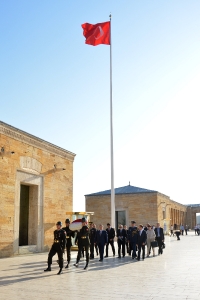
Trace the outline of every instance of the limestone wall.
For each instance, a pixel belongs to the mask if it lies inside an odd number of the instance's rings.
[[[161,227],[165,227],[166,234],[170,229],[170,225],[175,224],[179,225],[182,224],[186,224],[187,211],[187,207],[170,199],[170,197],[160,193],[157,192],[153,193],[147,193],[129,194],[115,195],[115,211],[126,210],[126,225],[129,225],[132,220],[136,221],[137,225],[141,224],[145,225],[148,223],[155,226],[158,221],[161,225]],[[111,214],[110,209],[110,195],[104,195],[96,196],[92,195],[90,196],[86,196],[86,211],[93,211],[95,215],[91,216],[91,220],[97,224],[102,223],[106,226],[106,223],[111,221],[110,218]]]
[[[37,198],[39,192],[39,199],[32,203],[36,203],[36,207],[32,206],[33,216],[38,215],[39,217],[30,218],[31,227],[36,221],[36,226],[32,229],[39,231],[37,238],[41,240],[41,251],[48,250],[52,242],[53,236],[53,230],[55,230],[55,223],[59,220],[64,221],[66,217],[65,212],[73,210],[73,160],[75,155],[70,153],[65,155],[65,150],[59,148],[54,150],[53,145],[41,140],[37,141],[35,137],[29,136],[22,132],[20,137],[20,132],[16,131],[16,137],[13,133],[14,131],[13,127],[9,132],[9,126],[2,126],[0,132],[0,148],[4,146],[4,153],[0,157],[0,234],[1,238],[0,243],[0,257],[10,256],[17,252],[19,224],[19,218],[18,214],[19,208],[19,199],[20,183],[22,182],[38,189],[30,189],[30,199]],[[10,153],[14,150],[14,154]],[[33,212],[36,208],[37,212]],[[5,131],[9,134],[4,134]]]
[[[145,225],[148,222],[154,225],[157,221],[157,193],[143,193],[139,194],[129,194],[115,195],[115,207],[116,211],[125,210],[126,212],[126,224],[128,227],[133,219],[138,225],[141,224]],[[86,211],[93,211],[95,215],[91,216],[91,221],[95,222],[96,224],[103,223],[104,226],[106,226],[107,222],[111,222],[110,215],[111,217],[110,206],[110,195],[103,196],[86,196]]]

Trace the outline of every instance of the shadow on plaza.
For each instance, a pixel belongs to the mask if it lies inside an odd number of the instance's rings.
[[[11,272],[13,275],[0,276],[0,286],[4,286],[14,284],[14,283],[25,282],[32,280],[48,277],[55,276],[60,268],[58,266],[55,260],[52,265],[52,271],[50,272],[44,273],[44,269],[47,267],[47,263],[44,261],[40,261],[42,262],[38,262],[24,263],[20,265],[12,265],[16,267],[14,268],[10,268],[0,271],[3,273],[4,271]],[[13,271],[16,271],[16,274],[13,274]]]
[[[1,271],[1,274],[6,271],[7,272],[11,272],[12,275],[0,276],[0,286],[10,285],[21,282],[28,282],[32,280],[45,278],[51,276],[49,277],[56,276],[59,268],[55,258],[52,265],[52,271],[50,272],[44,273],[44,269],[47,267],[47,263],[44,261],[24,263],[17,265],[13,265],[13,268],[5,269]],[[117,257],[109,257],[104,259],[103,262],[99,262],[99,257],[94,257],[96,259],[90,260],[88,270],[89,272],[93,271],[97,271],[109,269],[118,268],[128,264],[141,263],[128,256],[120,259]],[[83,269],[86,263],[85,258],[82,258],[77,269],[73,264],[76,262],[76,258],[72,258],[71,263],[69,269],[63,269],[63,273],[61,279],[71,273],[86,273]],[[12,274],[14,270],[17,274]],[[66,265],[66,260],[65,263]]]
[[[129,256],[125,256],[125,257],[120,259],[116,256],[117,257],[109,257],[104,259],[103,262],[100,262],[98,257],[89,261],[88,271],[90,272],[93,271],[98,271],[102,270],[118,268],[123,266],[138,263],[143,263],[143,260],[140,261],[134,260]],[[78,268],[77,268],[72,265],[68,271],[66,272],[70,273],[75,271],[74,270],[79,273],[79,272],[83,272],[83,269],[86,263],[86,261],[82,258],[79,264]],[[149,257],[148,260],[152,257]]]

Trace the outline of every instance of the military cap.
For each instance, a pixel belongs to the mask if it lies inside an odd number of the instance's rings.
[[[55,224],[58,225],[62,226],[62,222],[60,221],[59,221]]]
[[[82,219],[82,223],[85,222],[86,222],[86,218],[84,216]]]
[[[67,218],[65,221],[65,223],[70,223],[70,219]]]

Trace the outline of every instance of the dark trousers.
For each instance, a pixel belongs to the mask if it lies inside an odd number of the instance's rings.
[[[98,247],[97,243],[96,245],[95,243],[95,248],[97,256],[98,256],[98,251],[99,253]]]
[[[138,258],[136,259],[140,260],[141,251],[142,249],[142,257],[144,260],[145,256],[145,245],[139,244],[138,245]]]
[[[100,260],[103,260],[104,250],[104,246],[106,245],[102,244],[98,244],[99,252],[100,256]]]
[[[121,248],[122,250],[122,254],[124,258],[125,254],[125,241],[118,239],[118,256],[121,257]]]
[[[162,254],[163,253],[162,246],[162,241],[161,237],[156,237],[156,241],[158,242],[158,254]]]
[[[90,241],[90,258],[92,258],[93,260],[94,256],[94,241]]]
[[[86,263],[88,266],[89,260],[89,246],[87,245],[88,246],[80,245],[78,249],[78,251],[76,263],[79,263],[81,256],[82,253],[85,253],[83,252],[85,249],[86,257]]]
[[[187,231],[189,230],[185,229],[185,232],[187,236]]]
[[[108,256],[108,249],[110,243],[112,250],[114,256],[115,254],[114,241],[114,240],[111,241],[109,240],[106,246],[106,256]]]
[[[67,258],[67,262],[70,263],[71,257],[71,246],[66,245],[66,250]]]
[[[63,251],[60,246],[59,244],[53,244],[51,249],[50,250],[48,257],[48,265],[49,267],[52,263],[52,258],[57,252],[58,256],[58,263],[60,268],[63,268]]]
[[[181,234],[183,235],[184,234],[184,230],[181,230]]]
[[[129,243],[127,242],[125,242],[125,247],[128,255],[129,253],[130,250],[129,249]]]
[[[176,232],[177,240],[180,240],[180,232]]]
[[[132,258],[135,258],[137,256],[136,251],[136,242],[131,242],[130,245],[131,243],[131,248],[130,248],[132,251]]]

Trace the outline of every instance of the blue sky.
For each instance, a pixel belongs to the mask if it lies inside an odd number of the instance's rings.
[[[108,15],[112,12],[113,83],[114,143],[115,187],[126,186],[130,180],[132,185],[155,190],[170,196],[173,200],[183,203],[200,203],[198,192],[200,163],[199,156],[200,150],[199,135],[200,121],[199,117],[200,81],[200,2],[179,0],[160,1],[103,1],[44,1],[1,0],[0,5],[0,99],[1,103],[0,116],[1,120],[64,148],[77,154],[74,164],[74,210],[84,210],[84,194],[110,189],[109,81],[109,46],[103,45],[95,47],[84,45],[81,24],[87,22],[93,24],[109,20]]]

